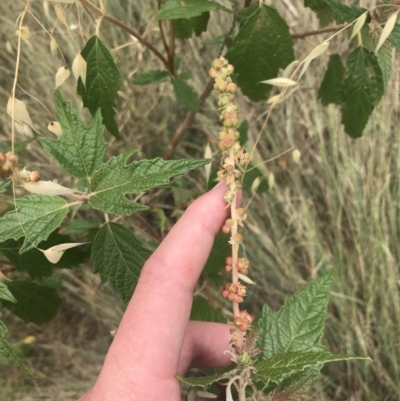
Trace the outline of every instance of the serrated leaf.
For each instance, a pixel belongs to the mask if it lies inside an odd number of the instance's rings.
[[[135,289],[140,273],[145,262],[151,254],[149,250],[143,247],[142,243],[135,237],[129,229],[119,224],[110,222],[104,225],[95,238],[92,248],[92,257],[94,264],[96,273],[100,273],[102,282],[111,282],[122,297],[125,302],[129,301]]]
[[[208,0],[169,0],[162,5],[157,14],[157,20],[171,20],[183,18],[190,18],[199,16],[203,13],[218,10],[222,10],[226,12],[231,13],[229,9],[216,2]]]
[[[120,74],[109,51],[97,36],[93,36],[87,43],[81,53],[87,64],[86,86],[79,77],[77,89],[78,93],[82,98],[84,106],[88,108],[94,117],[98,109],[101,109],[101,114],[103,119],[103,123],[111,134],[119,139],[119,131],[118,126],[115,120],[115,100],[121,87],[121,79]]]
[[[346,132],[350,137],[355,138],[362,136],[363,131],[374,108],[379,102],[384,92],[384,84],[382,72],[377,59],[375,55],[362,47],[358,47],[349,56],[346,64],[347,70],[340,91],[340,99],[342,106],[342,121]]]
[[[56,140],[44,137],[38,138],[45,150],[57,160],[62,170],[71,175],[78,178],[85,178],[89,179],[100,167],[102,163],[108,146],[104,142],[104,127],[99,109],[95,114],[92,122],[88,127],[82,121],[70,103],[65,101],[61,92],[56,90],[56,108],[58,120],[62,129],[62,134],[60,138]]]
[[[174,31],[176,38],[181,39],[188,39],[194,34],[197,36],[199,36],[208,29],[207,28],[210,16],[210,12],[206,12],[196,17],[193,17],[189,19],[179,19],[173,20]]]
[[[296,352],[289,352],[276,355],[257,364],[255,376],[263,381],[271,380],[277,383],[281,382],[286,375],[296,372],[301,372],[307,368],[324,364],[328,362],[352,360],[353,359],[368,359],[364,357],[350,356],[337,354],[333,354],[327,351],[298,351]]]
[[[71,268],[76,266],[83,262],[86,253],[79,249],[72,249],[67,251],[67,257],[63,257],[57,264],[53,264],[48,261],[41,251],[37,249],[32,249],[19,255],[19,250],[22,244],[22,240],[8,240],[0,245],[0,252],[15,266],[18,271],[27,272],[31,278],[36,279],[36,278],[40,279],[51,276],[54,268]],[[40,243],[40,248],[46,249],[53,246],[68,242],[71,242],[71,238],[54,232],[49,237],[47,240]]]
[[[20,254],[36,247],[42,241],[46,240],[53,231],[61,225],[69,210],[68,203],[60,198],[52,196],[25,196],[16,200],[16,210],[9,212],[0,218],[0,243],[4,242],[9,239],[13,239],[17,240],[22,237],[25,237],[24,242],[20,250]]]
[[[190,86],[182,79],[178,77],[174,79],[173,84],[174,92],[176,96],[178,101],[184,106],[190,110],[195,112],[199,112],[201,108],[200,103],[196,94]]]
[[[12,364],[20,369],[28,376],[34,378],[32,373],[19,358],[15,351],[3,337],[9,332],[7,328],[0,319],[0,354],[4,357],[8,359]],[[2,316],[0,312],[0,318]]]
[[[145,205],[128,200],[125,196],[127,194],[137,194],[159,186],[169,184],[171,178],[202,166],[210,162],[209,160],[181,160],[165,161],[160,158],[148,160],[135,161],[128,165],[126,164],[129,158],[134,152],[130,151],[122,154],[116,157],[113,157],[96,172],[92,179],[89,203],[92,207],[99,209],[106,213],[111,213],[119,215],[124,214],[128,215],[138,211],[149,209]]]
[[[219,308],[217,309],[212,307],[208,302],[201,298],[195,297],[193,301],[191,313],[190,320],[199,321],[209,322],[226,323],[227,321],[222,312]]]
[[[17,301],[10,291],[9,291],[7,286],[1,282],[0,283],[0,300],[4,300],[12,303],[16,303]]]
[[[258,323],[260,329],[259,346],[262,349],[264,358],[270,358],[276,355],[289,352],[319,350],[321,349],[320,343],[322,336],[322,332],[327,313],[327,306],[329,299],[329,291],[333,281],[333,274],[331,270],[317,281],[310,281],[304,290],[285,300],[284,306],[276,313],[271,310],[267,304],[264,305],[261,317]]]
[[[6,179],[8,180],[0,181],[0,193],[2,193],[6,192],[7,189],[10,185],[12,181],[11,179]]]
[[[384,90],[386,90],[388,82],[389,82],[391,76],[392,70],[392,58],[393,60],[392,47],[390,41],[386,41],[382,46],[379,51],[377,55],[377,59],[382,72],[384,86]]]
[[[146,85],[154,83],[160,83],[165,82],[168,78],[169,74],[167,71],[157,70],[146,70],[148,71],[143,71],[138,73],[133,79],[133,84],[138,85]]]
[[[202,388],[207,387],[212,384],[219,381],[228,379],[229,378],[234,375],[234,371],[229,371],[231,372],[219,373],[213,375],[200,377],[189,377],[177,376],[177,377],[181,382],[191,386],[201,387]]]
[[[389,34],[389,39],[394,48],[398,51],[400,51],[400,24],[396,23],[390,35]]]
[[[335,14],[335,18],[338,23],[345,23],[343,22],[351,23],[354,21],[364,13],[367,12],[367,9],[361,7],[349,6],[346,5],[337,0],[324,0],[329,6]]]
[[[2,304],[27,323],[32,322],[38,324],[43,324],[52,320],[55,316],[61,304],[61,300],[56,290],[52,288],[32,282],[24,281],[11,281],[7,283],[7,287],[16,299],[17,303],[11,303],[2,301]]]
[[[318,96],[322,103],[325,106],[331,103],[339,104],[339,93],[345,71],[345,68],[343,64],[339,55],[335,54],[330,56],[327,69],[326,71],[318,93]]]
[[[294,60],[293,45],[293,41],[290,35],[289,29],[285,21],[274,8],[264,5],[260,7],[251,7],[251,14],[246,10],[246,18],[239,32],[228,51],[225,57],[235,66],[235,72],[238,75],[237,82],[244,94],[254,101],[258,101],[266,99],[271,90],[271,86],[262,85],[258,82],[274,78],[278,75],[279,69],[283,69]]]
[[[331,8],[326,4],[325,0],[304,0],[304,6],[309,8],[316,13],[317,16],[320,22],[320,26],[325,26],[329,24],[333,19],[334,14]]]

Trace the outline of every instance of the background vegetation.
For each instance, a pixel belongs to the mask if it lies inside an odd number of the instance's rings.
[[[327,62],[317,59],[306,74],[307,86],[276,109],[256,151],[258,162],[266,161],[292,148],[298,148],[302,155],[300,166],[295,164],[288,153],[260,166],[264,174],[274,173],[275,185],[269,191],[253,197],[250,206],[246,251],[254,267],[252,277],[256,284],[251,289],[244,308],[256,314],[266,300],[274,310],[282,304],[284,297],[293,293],[329,266],[337,268],[326,332],[327,345],[331,352],[368,355],[374,362],[356,361],[328,365],[306,399],[387,401],[398,400],[400,396],[400,277],[399,270],[400,250],[399,201],[400,197],[399,100],[400,77],[396,62],[387,93],[371,119],[362,139],[352,140],[343,133],[337,107],[322,107],[316,95]],[[77,400],[95,380],[112,337],[109,331],[116,329],[124,309],[124,303],[110,286],[101,284],[85,264],[70,270],[59,270],[63,281],[61,310],[52,322],[44,326],[28,325],[5,312],[4,320],[11,332],[12,343],[23,352],[32,354],[26,361],[39,378],[35,383],[18,371],[0,364],[0,400]],[[121,48],[133,39],[104,21],[101,27],[101,36],[114,51],[123,79],[123,90],[118,101],[118,117],[124,142],[113,141],[110,152],[121,153],[124,146],[141,148],[145,156],[150,158],[162,155],[186,114],[185,108],[177,104],[169,84],[142,87],[131,85],[137,71],[159,67],[159,61],[137,42]],[[30,113],[43,118],[42,131],[54,117],[53,83],[55,71],[63,62],[61,58],[51,56],[49,38],[28,18],[33,37],[24,46],[21,68],[20,84],[43,102],[49,110],[48,116],[36,102],[30,101]],[[190,199],[205,191],[205,177],[192,175],[182,182],[185,191],[161,190],[149,200],[156,211],[138,216],[142,221],[124,221],[149,242],[156,243],[168,230]],[[5,108],[12,83],[16,47],[15,20],[23,7],[23,1],[3,0],[0,4],[1,39],[0,44],[0,143],[9,137]],[[229,29],[231,21],[225,13],[213,13],[209,32],[201,38],[193,38],[176,49],[182,60],[182,70],[196,62],[199,66],[199,76],[195,71],[191,83],[198,93],[202,92],[208,80],[206,73],[211,60],[217,56],[220,46],[213,40]],[[153,20],[154,5],[147,1],[103,0],[108,12],[143,33],[150,42],[158,41],[157,22]],[[211,95],[205,102],[205,114],[199,115],[175,152],[175,157],[202,156],[210,134],[215,131],[216,101]],[[316,18],[301,0],[271,1],[287,19],[292,33],[301,33],[318,27]],[[241,116],[249,122],[249,144],[254,141],[265,115],[265,106],[239,97]],[[51,165],[38,144],[33,141],[21,155],[22,161],[54,177],[55,165]],[[54,33],[70,63],[79,49],[59,23]],[[303,56],[321,41],[322,36],[296,40],[296,54]],[[55,15],[51,7],[48,16],[43,11],[42,2],[35,2],[36,14],[48,27],[55,23]],[[205,281],[199,292],[218,304],[217,287]],[[85,37],[94,32],[93,24],[87,16],[80,22]],[[332,45],[331,52],[340,52],[348,38],[342,34]],[[376,2],[360,0],[352,3],[368,8]],[[71,29],[80,29],[75,16],[70,15]],[[33,133],[20,131],[19,141],[30,138]],[[35,336],[35,341],[27,346],[28,336]],[[0,211],[5,206],[0,194]],[[0,270],[8,266],[0,261]]]

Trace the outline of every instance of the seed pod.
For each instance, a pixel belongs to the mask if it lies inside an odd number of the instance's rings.
[[[230,232],[230,228],[228,226],[224,225],[223,224],[221,231],[226,234],[228,234]]]
[[[83,243],[64,243],[66,244],[62,244],[54,246],[46,250],[43,250],[39,249],[51,263],[56,264],[61,258],[66,250],[75,247],[85,244]]]
[[[72,70],[75,77],[78,82],[79,77],[80,77],[84,85],[86,85],[87,63],[85,59],[84,59],[80,53],[75,57],[75,58],[72,65]]]
[[[269,173],[268,178],[268,182],[270,190],[271,189],[274,187],[275,183],[275,178],[273,173],[271,173],[273,172]]]
[[[60,123],[56,121],[53,121],[49,123],[47,128],[48,128],[49,131],[53,133],[58,137],[60,137],[62,134],[62,129]]]
[[[21,28],[16,31],[16,36],[20,36],[22,39],[27,40],[31,37],[30,30],[28,27],[24,26],[21,27]]]
[[[296,150],[293,150],[292,155],[293,161],[297,164],[299,164],[301,155],[300,151],[298,149],[294,149]]]
[[[33,128],[33,124],[28,112],[26,106],[24,102],[15,98],[13,103],[12,98],[13,97],[10,97],[7,104],[7,113],[11,118],[12,116],[12,108],[14,102],[14,116],[14,117],[16,121],[22,124],[24,123],[28,125]]]
[[[55,78],[55,87],[56,89],[62,85],[68,78],[70,75],[70,71],[68,67],[64,66],[65,67],[60,67],[57,71]]]
[[[10,42],[8,41],[7,41],[5,46],[6,50],[9,54],[13,54],[14,52],[13,48]]]
[[[57,43],[54,37],[51,37],[50,43],[50,47],[51,53],[53,56],[56,54],[58,47]]]

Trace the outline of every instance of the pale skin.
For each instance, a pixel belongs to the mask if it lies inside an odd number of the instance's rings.
[[[189,368],[212,367],[224,367],[231,364],[229,356],[223,352],[229,348],[230,336],[229,330],[231,326],[223,324],[189,321],[194,289],[212,247],[215,235],[219,232],[229,212],[223,199],[227,184],[222,183],[192,203],[165,239],[145,264],[134,294],[127,308],[105,360],[102,370],[93,388],[78,401],[181,401],[180,386],[176,376],[185,374]]]

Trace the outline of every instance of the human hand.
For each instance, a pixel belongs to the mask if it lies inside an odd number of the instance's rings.
[[[180,387],[176,376],[185,374],[189,368],[212,367],[224,367],[231,363],[228,355],[224,354],[230,340],[229,326],[224,324],[189,321],[194,289],[212,247],[215,236],[228,216],[228,212],[223,197],[226,190],[226,185],[219,185],[195,201],[186,211],[144,266],[134,294],[127,308],[108,353],[102,370],[93,388],[79,401],[181,401]]]

